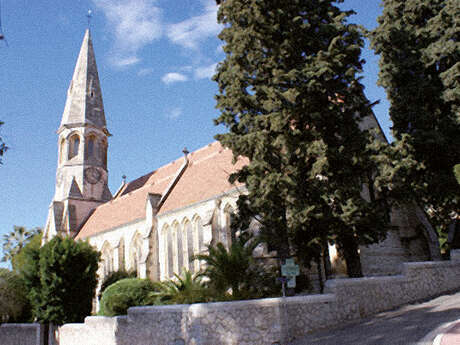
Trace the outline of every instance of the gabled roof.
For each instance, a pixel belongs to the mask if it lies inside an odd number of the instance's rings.
[[[183,173],[173,187],[171,191],[162,204],[158,214],[162,214],[182,208],[201,201],[207,200],[213,197],[229,191],[242,184],[238,183],[233,185],[228,182],[228,176],[250,162],[245,158],[241,158],[233,165],[233,152],[221,146],[219,142],[214,142],[188,155],[189,162]],[[89,237],[108,230],[145,218],[147,195],[150,193],[163,194],[177,174],[184,162],[184,158],[180,158],[154,171],[126,184],[112,200],[97,207],[81,229],[76,238],[80,239]]]

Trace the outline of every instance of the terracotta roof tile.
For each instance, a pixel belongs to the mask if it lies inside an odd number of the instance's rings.
[[[228,181],[229,175],[249,163],[245,157],[237,160],[236,165],[232,163],[233,155],[231,150],[223,148],[219,142],[214,142],[188,155],[189,163],[184,172],[162,205],[159,214],[185,207],[191,204],[208,199],[228,191],[241,184],[231,185]],[[96,234],[131,222],[136,220],[145,218],[145,208],[148,193],[164,193],[169,184],[175,176],[184,162],[184,158],[180,158],[146,175],[127,183],[117,197],[106,203],[96,208],[78,234],[77,239],[85,238]]]

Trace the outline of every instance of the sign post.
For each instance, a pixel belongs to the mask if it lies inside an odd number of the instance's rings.
[[[288,343],[290,339],[289,332],[289,325],[287,309],[286,302],[286,282],[288,288],[295,288],[296,284],[296,278],[300,273],[299,266],[295,264],[294,259],[290,258],[285,260],[285,264],[281,266],[281,275],[283,276],[277,279],[282,282],[283,304],[282,302],[284,314],[283,316],[285,325],[284,329],[286,330],[285,336],[284,343]]]

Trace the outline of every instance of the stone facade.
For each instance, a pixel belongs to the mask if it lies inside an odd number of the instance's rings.
[[[115,317],[87,317],[84,324],[69,324],[59,328],[59,345],[146,345],[265,345],[284,344],[288,340],[299,338],[312,331],[341,324],[346,321],[359,319],[409,303],[415,302],[460,289],[460,265],[454,261],[446,262],[429,262],[407,263],[402,266],[402,275],[352,279],[338,279],[325,282],[327,294],[230,302],[187,305],[140,307],[129,308],[127,316]]]

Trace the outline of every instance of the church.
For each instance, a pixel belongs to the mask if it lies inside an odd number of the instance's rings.
[[[113,195],[108,187],[107,153],[110,134],[106,124],[101,87],[89,28],[85,34],[69,88],[60,126],[58,130],[58,159],[55,194],[50,205],[44,233],[44,242],[57,235],[71,236],[78,240],[86,240],[103,254],[99,272],[100,279],[117,270],[136,271],[139,277],[155,280],[165,280],[186,270],[198,272],[200,262],[190,260],[190,256],[204,251],[208,245],[221,242],[228,246],[231,240],[230,225],[239,194],[245,193],[245,185],[228,183],[228,176],[250,162],[242,157],[234,164],[232,151],[215,142],[193,152],[184,151],[182,157],[129,182],[125,181]],[[426,224],[422,212],[414,206],[392,211],[392,229],[383,243],[360,248],[363,273],[367,275],[398,274],[401,262],[422,261],[438,259],[437,238],[433,230],[419,224]],[[330,250],[333,267],[340,274],[340,257],[332,246]],[[378,127],[377,120],[373,116],[363,123],[364,128]],[[312,280],[318,279],[318,275],[311,272]]]

